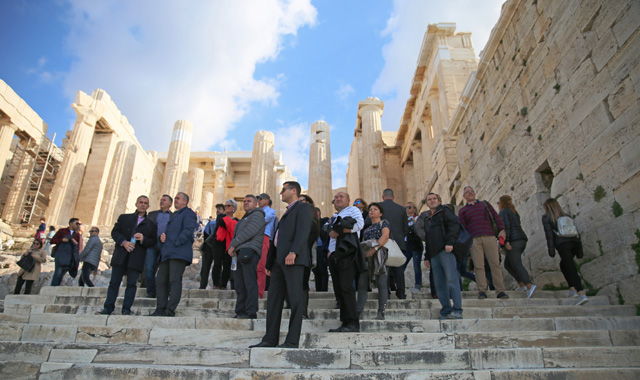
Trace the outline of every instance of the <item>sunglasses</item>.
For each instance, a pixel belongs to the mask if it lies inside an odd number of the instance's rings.
[[[405,207],[407,208],[405,209],[412,209],[413,207],[414,206],[409,205]]]
[[[355,205],[361,204],[362,202],[358,200],[359,201],[355,201],[354,204]]]

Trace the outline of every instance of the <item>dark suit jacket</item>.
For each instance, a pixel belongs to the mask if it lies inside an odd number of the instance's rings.
[[[296,253],[295,265],[301,265],[307,267],[311,265],[311,259],[308,244],[308,239],[311,231],[313,212],[312,206],[306,203],[300,202],[296,202],[282,217],[276,230],[277,236],[277,246],[268,255],[266,266],[270,271],[274,262],[284,267],[286,256],[291,252]]]
[[[186,261],[188,266],[192,263],[193,255],[194,232],[198,226],[198,222],[197,217],[194,211],[188,207],[184,207],[174,213],[167,225],[167,229],[165,233],[166,239],[161,248],[161,263],[170,259],[178,259]]]
[[[111,266],[123,266],[141,272],[144,270],[145,260],[147,248],[152,247],[156,244],[157,238],[157,228],[154,222],[147,217],[139,224],[137,224],[138,216],[137,212],[129,214],[121,214],[118,219],[112,230],[111,235],[115,243],[115,247],[111,262]],[[142,233],[144,237],[142,244],[137,240],[133,251],[129,252],[120,244],[124,241],[130,241],[133,235],[138,232]]]
[[[384,212],[381,219],[385,219],[390,223],[391,238],[397,243],[401,250],[406,251],[406,244],[404,239],[407,235],[409,233],[408,218],[405,207],[398,204],[389,199],[387,199],[380,203],[384,209]]]

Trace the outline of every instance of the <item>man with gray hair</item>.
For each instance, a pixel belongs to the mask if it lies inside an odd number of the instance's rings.
[[[237,319],[253,319],[257,318],[259,292],[258,292],[257,269],[258,263],[261,259],[266,221],[263,209],[259,208],[257,198],[250,194],[243,199],[243,207],[245,214],[235,227],[233,239],[230,244],[228,254],[232,257],[237,256],[237,267],[234,281],[237,298],[235,310]]]
[[[230,278],[231,272],[231,265],[232,261],[230,256],[226,253],[233,237],[235,225],[239,220],[233,216],[237,209],[237,202],[232,199],[228,199],[224,205],[225,213],[217,216],[214,249],[214,263],[212,273],[213,289],[227,289],[227,284]]]

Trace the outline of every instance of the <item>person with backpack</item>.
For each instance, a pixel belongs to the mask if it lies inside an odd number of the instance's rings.
[[[521,226],[520,216],[517,211],[510,195],[504,195],[499,198],[498,206],[500,210],[499,214],[502,219],[505,226],[506,238],[503,246],[506,253],[505,264],[505,268],[519,284],[518,290],[527,290],[527,298],[531,297],[536,288],[533,284],[527,271],[523,266],[521,257],[527,245],[528,238]]]
[[[581,279],[576,267],[574,260],[574,256],[581,259],[583,255],[582,245],[574,223],[572,218],[565,213],[559,203],[554,198],[549,198],[544,202],[543,206],[545,213],[542,217],[542,222],[547,242],[549,256],[554,258],[557,250],[561,258],[560,267],[570,289],[568,297],[578,297],[576,306],[589,302],[581,283]]]
[[[457,267],[457,260],[454,254],[454,246],[460,232],[460,224],[455,214],[441,204],[440,197],[434,193],[429,193],[425,201],[430,210],[421,213],[416,222],[415,227],[416,234],[425,242],[426,256],[431,262],[431,268],[433,272],[437,295],[442,307],[440,314],[440,319],[463,319],[462,298],[460,284],[460,277]],[[453,306],[450,304],[453,299]]]

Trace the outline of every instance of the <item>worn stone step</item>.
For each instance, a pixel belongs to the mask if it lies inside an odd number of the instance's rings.
[[[45,345],[38,344],[6,343],[0,352],[0,359],[5,360],[28,357],[37,362],[39,358],[43,361],[59,363],[97,363],[122,364],[143,363],[147,365],[190,365],[247,368],[299,369],[406,370],[454,370],[518,369],[563,368],[640,367],[640,347],[581,347],[541,348],[411,350],[339,349],[303,349],[259,348],[255,349],[211,348],[176,346],[157,346],[90,344],[77,344],[73,343]]]
[[[340,334],[324,332],[320,333],[303,333],[300,342],[301,347],[310,348],[342,348],[363,349],[367,348],[386,349],[459,349],[592,346],[640,346],[640,330],[582,330],[580,331],[528,331],[471,333],[467,332],[451,333],[389,333],[383,334],[360,333]],[[141,328],[108,326],[80,325],[20,324],[0,324],[0,341],[26,341],[37,342],[50,341],[76,343],[117,343],[194,346],[203,347],[227,347],[231,348],[246,347],[259,341],[263,335],[263,331],[208,329],[203,328],[185,329],[154,327]],[[287,332],[282,331],[281,334],[282,342]]]
[[[547,368],[518,370],[460,370],[456,371],[398,370],[321,370],[279,369],[221,368],[197,366],[172,366],[129,364],[59,363],[48,362],[42,363],[7,361],[0,364],[0,377],[10,379],[29,379],[52,380],[84,379],[89,380],[110,378],[117,379],[145,380],[150,379],[188,379],[192,380],[265,379],[292,380],[310,379],[317,380],[359,380],[363,379],[382,380],[405,380],[409,379],[432,380],[454,379],[459,380],[520,380],[539,379],[624,380],[640,378],[640,368],[574,368],[564,369]]]

